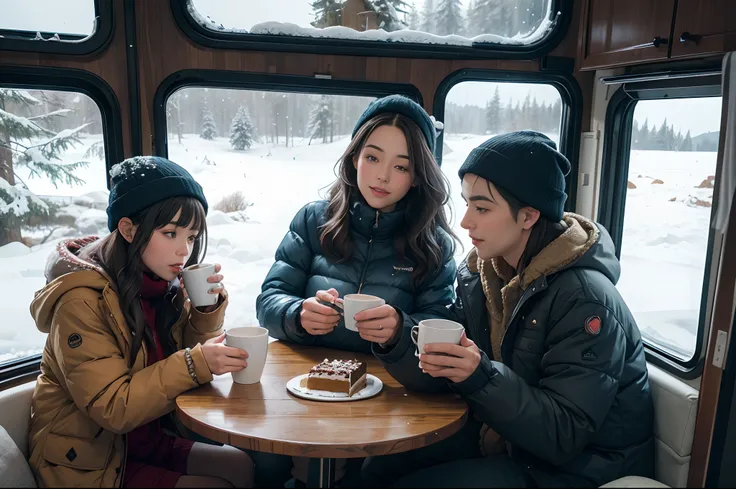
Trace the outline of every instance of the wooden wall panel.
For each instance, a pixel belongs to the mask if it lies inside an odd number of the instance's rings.
[[[169,7],[169,1],[135,0],[139,65],[143,150],[146,155],[152,152],[153,116],[153,101],[156,90],[164,79],[172,73],[185,69],[207,69],[262,73],[312,76],[316,73],[331,74],[334,79],[410,83],[417,87],[422,94],[426,110],[431,112],[437,85],[452,72],[465,68],[494,69],[517,71],[539,71],[539,60],[525,61],[493,60],[443,60],[325,55],[293,53],[223,50],[215,50],[197,45],[178,28]],[[114,91],[121,109],[124,150],[125,157],[132,156],[132,151],[123,0],[114,2],[115,12],[115,28],[111,43],[103,52],[86,56],[0,51],[0,64],[9,65],[69,67],[88,71],[101,77]],[[577,51],[580,7],[576,1],[574,16],[567,36],[550,55],[574,58]],[[577,77],[584,95],[583,130],[587,130],[592,92],[592,74],[577,72]]]
[[[124,16],[122,0],[113,2],[115,10],[115,23],[112,41],[103,52],[85,56],[6,51],[0,51],[0,65],[10,65],[64,67],[84,70],[99,76],[110,86],[117,97],[121,112],[122,122],[123,150],[126,157],[132,156],[132,147],[130,129],[130,116],[126,58]]]
[[[142,104],[142,126],[144,135],[152,134],[153,120],[153,101],[156,89],[168,75],[184,69],[205,69],[312,76],[316,73],[332,75],[333,79],[403,83],[414,84],[423,95],[425,108],[431,112],[436,88],[443,79],[453,72],[463,68],[494,69],[521,71],[539,71],[539,61],[473,60],[454,61],[446,60],[324,55],[292,53],[224,50],[215,50],[197,45],[186,36],[178,27],[166,1],[136,0],[137,30],[139,50],[140,81]],[[575,16],[565,40],[552,54],[556,56],[574,57],[577,50],[577,44],[580,8],[576,6]],[[584,73],[580,79],[586,99],[589,103],[592,90],[592,76]],[[143,147],[145,153],[152,151],[152,141],[144,136]],[[589,116],[583,115],[583,130],[587,130]]]

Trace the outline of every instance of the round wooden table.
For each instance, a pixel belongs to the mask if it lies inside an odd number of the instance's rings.
[[[233,384],[231,375],[216,376],[212,383],[180,395],[176,400],[177,415],[187,428],[214,441],[250,450],[316,459],[310,466],[310,480],[322,487],[330,487],[334,473],[334,459],[393,454],[427,446],[453,435],[464,425],[468,412],[467,404],[457,396],[450,394],[429,395],[410,392],[390,376],[373,355],[302,346],[276,341],[269,344],[267,361],[260,384],[247,385]],[[369,399],[346,402],[323,402],[300,399],[288,392],[285,384],[294,377],[306,373],[325,358],[334,359],[357,359],[367,363],[368,372],[380,378],[384,385],[381,394]],[[316,463],[319,467],[318,481],[312,479]]]

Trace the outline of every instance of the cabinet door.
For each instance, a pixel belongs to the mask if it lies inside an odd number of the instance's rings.
[[[675,58],[714,55],[736,50],[736,0],[679,0],[677,9],[671,56]]]
[[[581,69],[594,69],[640,63],[668,59],[675,0],[587,0],[585,16],[587,23],[583,45],[583,59]]]

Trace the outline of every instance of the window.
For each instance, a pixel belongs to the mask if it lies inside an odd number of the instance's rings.
[[[640,101],[635,105],[620,255],[622,274],[617,286],[632,311],[645,341],[684,362],[691,360],[696,352],[708,248],[709,230],[719,136],[721,97],[696,98],[651,100]]]
[[[297,211],[308,202],[325,198],[328,186],[335,180],[335,165],[349,143],[354,124],[374,97],[213,88],[187,87],[172,93],[166,104],[168,158],[187,168],[201,184],[210,205],[208,220],[209,239],[207,260],[222,263],[229,293],[245,299],[231,302],[226,322],[233,324],[256,324],[255,301],[265,277],[273,262],[275,252]]]
[[[47,258],[60,239],[96,234],[107,234],[105,209],[107,204],[106,157],[101,108],[88,96],[81,93],[46,90],[33,90],[0,85],[0,130],[0,169],[0,281],[2,293],[0,302],[4,320],[0,323],[0,367],[12,361],[40,353],[44,347],[45,335],[39,332],[29,312],[29,305],[36,291],[45,285],[44,273]]]
[[[109,0],[30,0],[23,2],[17,2],[13,0],[0,0],[0,50],[43,52],[85,55],[101,50],[112,39],[113,23],[113,3]]]
[[[551,85],[526,83],[509,83],[478,81],[464,81],[454,85],[446,95],[444,109],[444,123],[442,155],[442,169],[451,184],[451,204],[453,215],[453,229],[464,247],[456,249],[456,259],[459,264],[473,247],[467,231],[459,226],[466,209],[465,203],[461,196],[461,183],[457,172],[470,151],[494,135],[522,129],[530,129],[544,133],[559,145],[562,115],[562,101],[559,90]]]
[[[568,25],[568,12],[559,12],[559,2],[552,0],[363,0],[276,0],[259,4],[255,9],[251,3],[234,0],[187,0],[186,6],[173,4],[175,15],[185,21],[189,30],[194,29],[198,41],[206,44],[213,39],[223,39],[229,42],[259,37],[271,43],[282,43],[290,38],[309,38],[309,43],[340,49],[371,45],[380,49],[381,41],[402,45],[408,49],[421,50],[436,57],[442,51],[458,54],[458,48],[469,49],[478,57],[477,48],[526,53],[523,57],[531,57],[531,47],[548,43],[550,50]],[[325,42],[340,38],[341,43]],[[304,45],[304,41],[296,43],[292,40],[292,45]],[[397,46],[390,48],[395,57]]]
[[[34,35],[38,32],[86,37],[94,33],[95,11],[95,0],[66,0],[62,2],[54,0],[27,0],[23,2],[18,2],[14,0],[0,0],[0,30],[28,31]]]

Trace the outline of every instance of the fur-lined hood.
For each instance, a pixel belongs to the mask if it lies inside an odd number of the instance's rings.
[[[82,287],[102,291],[107,287],[113,287],[113,282],[104,270],[90,258],[91,252],[99,241],[97,237],[91,236],[83,238],[64,240],[58,243],[55,249],[48,258],[45,270],[46,286],[37,292],[30,306],[30,310],[38,329],[45,334],[49,332],[53,315],[57,301],[67,292],[75,288]]]
[[[472,250],[467,259],[468,268],[471,272],[479,273],[491,324],[491,340],[494,358],[501,361],[501,347],[503,338],[516,305],[524,292],[533,282],[543,276],[548,277],[570,268],[586,268],[600,271],[615,285],[620,275],[620,265],[615,255],[613,242],[605,229],[594,222],[582,216],[567,212],[562,219],[568,228],[534,257],[521,276],[516,275],[514,269],[502,259],[483,260],[478,257],[476,249]]]

